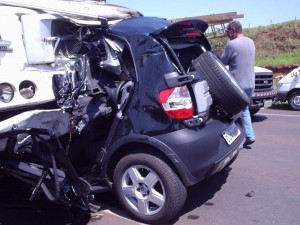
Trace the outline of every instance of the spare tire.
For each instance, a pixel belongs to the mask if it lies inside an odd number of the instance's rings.
[[[193,65],[196,70],[200,72],[209,85],[210,91],[214,101],[218,104],[226,111],[231,114],[236,114],[240,112],[245,107],[250,104],[250,99],[247,95],[235,80],[231,74],[226,68],[222,62],[211,52],[205,52],[193,61]]]

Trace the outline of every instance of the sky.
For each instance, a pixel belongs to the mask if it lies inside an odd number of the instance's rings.
[[[244,18],[236,19],[241,23],[244,28],[251,28],[295,20],[300,20],[300,0],[222,0],[208,0],[204,1],[200,0],[106,0],[106,3],[114,4],[124,6],[140,11],[145,16],[151,16],[160,17],[168,19],[197,16],[231,12],[237,12],[238,15],[243,14]]]

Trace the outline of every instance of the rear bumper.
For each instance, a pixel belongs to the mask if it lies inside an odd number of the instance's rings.
[[[171,160],[179,173],[185,185],[190,186],[222,170],[238,153],[241,148],[244,141],[245,135],[240,115],[235,117],[230,123],[227,123],[212,119],[208,120],[205,126],[196,130],[197,129],[184,129],[174,132],[154,137],[168,146],[174,154],[169,154],[168,156]],[[237,126],[240,132],[239,136],[229,145],[225,140],[222,134],[233,123]]]

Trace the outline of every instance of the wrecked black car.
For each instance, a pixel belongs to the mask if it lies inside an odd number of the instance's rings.
[[[51,201],[61,204],[74,205],[93,211],[99,209],[94,200],[95,194],[113,189],[124,209],[136,219],[145,223],[160,224],[169,221],[179,214],[185,203],[187,194],[186,187],[193,185],[229,166],[237,157],[245,137],[240,110],[250,102],[223,65],[211,51],[211,47],[204,34],[209,25],[203,20],[190,20],[173,23],[161,18],[143,16],[135,11],[127,11],[127,16],[111,23],[109,18],[89,14],[79,15],[68,6],[69,12],[37,5],[22,7],[0,1],[0,18],[4,17],[11,22],[1,26],[0,75],[0,171],[3,180],[8,176],[21,180],[32,188],[32,199],[41,192]],[[100,5],[105,3],[95,2],[90,4]]]

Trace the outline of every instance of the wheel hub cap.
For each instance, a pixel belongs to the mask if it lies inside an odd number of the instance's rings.
[[[161,210],[165,203],[166,198],[163,183],[155,172],[148,168],[143,166],[132,166],[124,173],[123,178],[122,185],[123,183],[122,189],[123,195],[126,201],[131,208],[140,213],[144,215],[153,215],[157,213]]]
[[[146,184],[140,183],[138,186],[137,191],[140,192],[143,197],[145,197],[149,195],[149,190]]]
[[[300,106],[300,96],[298,96],[294,98],[294,104],[298,106]]]

